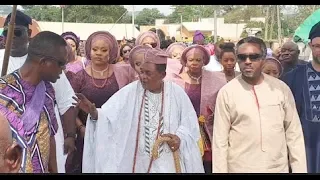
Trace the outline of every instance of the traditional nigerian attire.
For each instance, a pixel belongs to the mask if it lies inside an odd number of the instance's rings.
[[[148,37],[152,38],[157,44],[156,48],[160,48],[160,40],[157,34],[151,31],[145,31],[147,32],[140,33],[136,39],[135,43],[136,47],[138,45],[143,45],[142,43],[145,38]]]
[[[201,76],[202,74],[201,82],[198,84],[190,84],[186,82],[177,74],[171,80],[181,86],[187,93],[191,101],[199,119],[200,130],[201,134],[204,153],[203,160],[206,173],[212,173],[212,154],[211,150],[212,136],[212,132],[214,119],[213,118],[213,114],[215,107],[215,102],[218,91],[227,83],[225,78],[224,73],[218,72],[213,72],[205,70],[202,70]],[[204,47],[199,45],[195,45],[195,46],[185,49],[181,57],[181,63],[186,64],[188,56],[195,52],[194,50],[202,53],[204,58],[203,60],[205,65],[209,63],[210,55],[208,51]],[[200,121],[201,117],[205,121]]]
[[[213,56],[215,52],[214,53],[215,47],[213,44],[209,43],[206,45],[205,46],[205,47],[208,51],[211,57],[212,56]]]
[[[87,73],[85,69],[77,73],[73,76],[69,77],[71,84],[74,89],[75,93],[82,93],[86,97],[92,102],[99,108],[115,93],[121,88],[130,83],[134,80],[134,76],[133,72],[128,64],[115,64],[117,65],[110,64],[117,58],[119,49],[115,37],[108,32],[100,31],[92,34],[88,39],[85,47],[86,51],[87,58],[90,58],[91,46],[96,40],[103,40],[107,42],[110,48],[109,53],[110,53],[109,68],[113,68],[113,74],[106,79],[97,79],[91,76]],[[77,151],[73,152],[73,154],[70,158],[72,163],[66,166],[66,171],[69,173],[81,173],[82,169],[83,143],[84,140],[79,133],[78,133],[76,144]],[[86,125],[87,114],[82,111],[80,111],[78,116],[81,121],[83,125]]]
[[[93,33],[88,37],[88,38],[85,44],[85,52],[86,58],[90,63],[91,59],[91,48],[93,43],[98,40],[102,40],[106,42],[109,46],[110,51],[109,52],[109,63],[111,64],[116,63],[117,60],[119,55],[119,48],[118,43],[115,37],[107,31],[98,31]]]
[[[129,63],[132,68],[132,71],[134,71],[134,80],[138,80],[139,78],[138,72],[136,72],[135,67],[134,57],[135,59],[137,55],[142,55],[141,58],[142,58],[141,61],[142,62],[145,60],[144,55],[145,54],[147,50],[151,48],[150,46],[142,45],[138,45],[136,46],[130,51],[128,59]]]
[[[74,33],[69,31],[67,32],[65,32],[61,34],[61,37],[65,39],[65,40],[69,39],[73,40],[76,46],[76,50],[78,50],[80,42],[80,38]]]
[[[148,49],[152,48],[151,47],[144,45],[138,45],[136,46],[130,51],[128,59],[129,63],[134,70],[135,68],[135,66],[134,57],[140,54],[142,55],[142,57],[141,61],[144,61],[144,55]]]
[[[102,85],[105,81],[105,79],[98,79],[94,78],[87,74],[86,70],[83,70],[77,73],[70,78],[70,82],[76,93],[81,93],[90,100],[90,102],[95,103],[96,107],[100,108],[109,98],[121,88],[133,81],[133,77],[128,75],[133,72],[130,66],[124,64],[120,65],[109,65],[113,67],[114,73],[109,77],[107,81],[105,86],[101,88],[97,88],[92,81],[93,78],[96,85]],[[76,141],[76,145],[77,151],[73,152],[72,160],[72,164],[66,165],[66,171],[69,173],[81,173],[82,167],[82,163],[83,147],[84,139],[78,134]],[[87,115],[84,111],[80,111],[78,116],[81,121],[83,125],[86,125]]]
[[[189,84],[187,83],[177,75],[172,81],[181,86],[187,93],[193,105],[193,106],[197,113],[197,117],[200,118],[202,115],[205,119],[205,123],[199,122],[201,131],[204,154],[203,156],[206,172],[211,172],[211,163],[212,159],[211,154],[212,135],[214,120],[214,116],[213,118],[215,108],[216,98],[219,91],[223,86],[227,83],[223,72],[213,72],[205,70],[202,70],[202,79],[200,84]]]
[[[15,72],[5,76],[0,79],[0,111],[8,120],[13,131],[17,133],[15,138],[19,138],[18,142],[23,142],[28,147],[23,149],[23,152],[21,168],[21,172],[26,173],[48,173],[48,167],[50,151],[50,138],[54,136],[58,129],[57,121],[54,110],[56,101],[55,100],[54,90],[51,84],[46,82],[41,81],[39,85],[35,86],[26,81],[22,80],[16,70]],[[41,103],[34,99],[44,99]],[[44,87],[39,91],[38,86],[42,85]],[[38,105],[40,106],[38,110],[34,105]]]
[[[187,49],[187,46],[183,43],[179,42],[175,42],[175,43],[170,44],[166,50],[166,52],[170,58],[172,58],[172,54],[176,48],[178,48],[182,49],[181,54],[186,47]]]
[[[320,125],[320,102],[319,98],[320,92],[320,72],[314,69],[311,62],[303,65],[296,65],[296,68],[290,71],[286,74],[282,78],[287,84],[290,88],[294,96],[297,109],[299,115],[303,130],[306,149],[308,173],[320,173],[320,135],[319,131]],[[309,39],[311,40],[315,38],[320,37],[320,21],[311,28],[309,35]]]
[[[201,41],[205,39],[205,37],[201,31],[197,30],[196,30],[193,37],[193,43],[195,44],[199,41]]]
[[[168,58],[166,70],[166,75],[165,80],[172,80],[172,79],[177,77],[177,75],[178,75],[183,71],[183,67],[180,61],[181,60],[172,59]]]
[[[67,156],[68,155],[64,155],[64,136],[61,119],[59,118],[71,107],[73,107],[72,103],[74,102],[73,98],[71,97],[75,96],[74,92],[65,74],[63,73],[62,73],[56,83],[52,83],[53,88],[54,88],[57,105],[54,110],[55,110],[55,115],[57,119],[58,126],[60,127],[57,132],[55,136],[56,144],[56,152],[57,156],[58,172],[60,173],[64,173],[65,171],[65,163]],[[19,57],[14,57],[10,56],[9,59],[8,69],[8,73],[10,73],[16,70],[22,66],[26,60],[27,56],[26,54],[25,56]],[[4,54],[4,50],[0,50],[0,68],[2,68],[3,58]]]
[[[297,63],[289,64],[283,64],[283,72],[281,77],[283,78],[285,75],[286,74],[294,69],[298,67],[298,65],[301,65],[309,63],[303,60],[299,60],[299,59],[295,62]]]
[[[161,107],[161,94],[146,93],[150,103],[144,103],[142,108],[144,112],[147,108],[151,114],[148,116],[142,115],[141,126],[138,127],[139,112],[141,107],[144,90],[140,81],[136,81],[121,89],[108,100],[102,107],[98,109],[98,121],[93,121],[88,118],[87,123],[84,148],[83,169],[83,173],[132,173],[134,153],[136,143],[138,143],[138,147],[136,159],[136,173],[146,173],[150,159],[150,148],[153,144],[155,139],[155,128],[159,128],[159,107]],[[204,173],[200,151],[197,143],[200,138],[199,126],[197,120],[196,114],[189,99],[183,89],[171,82],[164,82],[164,113],[163,124],[161,130],[164,133],[169,133],[176,134],[181,140],[179,151],[181,168],[183,173]],[[165,142],[160,149],[162,149],[159,158],[153,161],[150,171],[150,173],[175,173],[175,167],[172,152]],[[138,128],[140,128],[139,139],[136,140]]]
[[[76,73],[84,69],[85,69],[86,65],[86,62],[84,57],[82,57],[81,60],[79,60],[75,62],[71,63],[67,63],[66,65],[66,69],[64,69],[68,72],[69,71],[73,73]]]
[[[213,140],[213,157],[214,161],[213,165],[215,173],[289,173],[289,164],[293,173],[307,173],[305,147],[302,129],[298,114],[295,105],[293,96],[288,86],[284,83],[276,78],[263,74],[264,78],[261,84],[253,86],[247,83],[239,76],[232,80],[220,90],[217,97],[214,121]]]
[[[172,59],[172,54],[176,48],[180,48],[182,50],[181,53],[182,55],[183,50],[187,48],[187,47],[184,43],[176,42],[177,43],[172,43],[166,50],[166,52],[170,58],[168,58],[167,68],[166,70],[167,76],[166,74],[166,79],[170,79],[175,77],[175,74],[179,74],[183,71],[183,67],[180,61],[180,59]]]
[[[268,63],[272,63],[276,64],[277,67],[279,72],[279,74],[280,78],[283,73],[283,69],[284,70],[282,65],[280,61],[277,59],[271,56],[272,57],[268,57],[268,55],[266,58],[263,66]]]
[[[301,122],[304,134],[308,167],[308,173],[320,173],[320,131],[319,133],[320,125],[320,99],[318,99],[320,92],[320,72],[317,72],[313,67],[311,63],[309,63],[305,65],[297,65],[297,68],[291,71],[285,75],[283,79],[285,83],[289,86],[294,96],[297,109]]]

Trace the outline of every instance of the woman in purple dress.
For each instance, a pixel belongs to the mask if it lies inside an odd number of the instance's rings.
[[[75,93],[81,93],[99,108],[115,93],[120,89],[134,80],[134,70],[127,64],[110,64],[118,58],[118,54],[119,48],[115,37],[108,32],[103,31],[99,31],[90,35],[86,42],[85,49],[86,57],[91,63],[84,69],[69,77],[71,85],[74,89]],[[76,122],[78,135],[76,142],[77,150],[72,155],[68,157],[66,165],[66,173],[82,173],[82,163],[83,147],[87,114],[82,111],[79,111],[78,117]]]
[[[170,79],[178,84],[183,88],[184,88],[192,103],[199,119],[199,122],[202,139],[202,142],[199,142],[199,146],[204,151],[203,157],[205,172],[210,174],[212,171],[212,154],[211,147],[213,127],[213,115],[215,106],[215,102],[217,95],[218,91],[227,83],[224,74],[221,72],[215,72],[204,70],[203,67],[209,63],[210,57],[209,53],[203,46],[199,45],[195,45],[189,47],[184,50],[181,56],[181,60],[183,67],[186,67],[186,71],[181,72],[180,74],[176,75],[176,78]]]
[[[66,72],[70,71],[71,72],[76,73],[79,71],[84,69],[86,64],[85,58],[77,55],[78,49],[79,51],[79,46],[80,40],[77,35],[72,32],[66,32],[61,35],[68,43],[71,47],[72,48],[72,52],[74,55],[74,56],[71,60],[70,58],[66,66]]]

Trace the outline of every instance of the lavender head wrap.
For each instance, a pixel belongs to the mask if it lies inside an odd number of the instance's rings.
[[[184,43],[178,42],[174,43],[173,43],[170,45],[169,46],[166,50],[166,52],[171,59],[173,51],[175,48],[179,48],[178,47],[183,49],[183,50],[187,48],[187,47]]]
[[[91,48],[93,43],[98,40],[102,40],[106,42],[109,46],[109,54],[110,60],[109,58],[109,63],[112,63],[116,61],[118,57],[119,53],[119,48],[118,43],[116,39],[113,35],[106,31],[98,31],[96,32],[95,32],[89,36],[85,44],[85,50],[86,58],[89,60],[91,60],[90,53],[91,55]]]
[[[187,57],[196,52],[200,52],[203,54],[204,60],[203,58],[204,65],[207,65],[209,63],[210,59],[210,55],[207,49],[204,47],[200,45],[194,45],[189,47],[184,50],[181,56],[181,64],[182,62],[183,66],[185,66],[187,62]]]
[[[168,55],[165,52],[158,48],[151,48],[146,51],[145,55],[144,59],[145,57],[144,63],[162,64],[167,64]]]
[[[70,31],[66,32],[65,32],[61,34],[61,37],[65,39],[65,40],[70,39],[74,41],[76,45],[76,49],[80,48],[79,47],[80,42],[80,38],[74,33]]]
[[[137,45],[139,46],[135,46],[130,52],[129,57],[129,62],[131,66],[134,70],[135,67],[134,62],[134,56],[137,54],[142,54],[147,53],[145,52],[149,49],[151,49],[151,47],[143,45]]]
[[[147,32],[140,33],[138,37],[136,38],[135,45],[143,45],[142,43],[143,39],[147,37],[152,37],[150,38],[154,39],[157,44],[157,46],[155,47],[160,48],[160,40],[157,34],[151,31],[147,31]]]

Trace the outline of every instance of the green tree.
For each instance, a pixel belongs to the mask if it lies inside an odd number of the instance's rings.
[[[217,16],[221,17],[222,16],[239,7],[242,7],[239,5],[174,5],[171,7],[175,9],[174,10],[167,18],[168,18],[168,23],[180,23],[181,19],[181,14],[184,22],[189,21],[196,21],[200,18],[205,18],[214,17],[214,10],[217,10]]]
[[[126,15],[122,17],[120,21],[118,22],[120,23],[124,23],[129,24],[127,23],[132,23],[132,16],[130,14],[126,13]]]
[[[36,6],[37,5],[21,5],[21,7],[25,10],[30,9]]]
[[[117,20],[121,20],[120,16],[124,15],[127,11],[123,6],[117,5],[69,5],[64,8],[64,14],[65,22],[93,23],[116,23]],[[34,6],[28,5],[25,9],[25,13],[35,19],[39,21],[61,21],[61,8],[49,5],[38,5]]]
[[[217,8],[216,6],[210,5],[202,6],[204,5],[173,5],[172,8],[174,8],[174,11],[167,17],[168,23],[180,23],[181,19],[181,15],[184,22],[187,22],[196,21],[200,18],[202,18],[213,17],[215,8]]]
[[[135,24],[138,24],[139,26],[144,25],[154,25],[156,19],[165,18],[165,17],[158,9],[154,8],[151,9],[145,8],[135,17]]]
[[[65,7],[65,17],[66,22],[70,22],[89,23],[116,23],[116,22],[123,14],[127,12],[127,10],[123,7],[125,6],[117,5],[70,5]]]
[[[54,6],[42,5],[39,5],[35,6],[31,7],[33,8],[25,9],[24,13],[28,15],[34,19],[38,20],[39,21],[53,21],[58,22],[56,21],[61,21],[61,12],[60,8]]]
[[[224,15],[225,21],[225,23],[239,23],[240,20],[242,20],[245,22],[249,22],[251,17],[265,17],[265,8],[262,6],[252,5],[248,5],[250,6],[239,6],[235,7],[227,13]]]

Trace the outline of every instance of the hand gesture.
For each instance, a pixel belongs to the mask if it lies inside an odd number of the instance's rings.
[[[90,102],[84,95],[80,93],[76,93],[76,96],[78,97],[73,97],[73,99],[77,102],[72,104],[74,105],[78,108],[79,108],[85,112],[89,114],[95,111],[96,109],[95,104]]]

